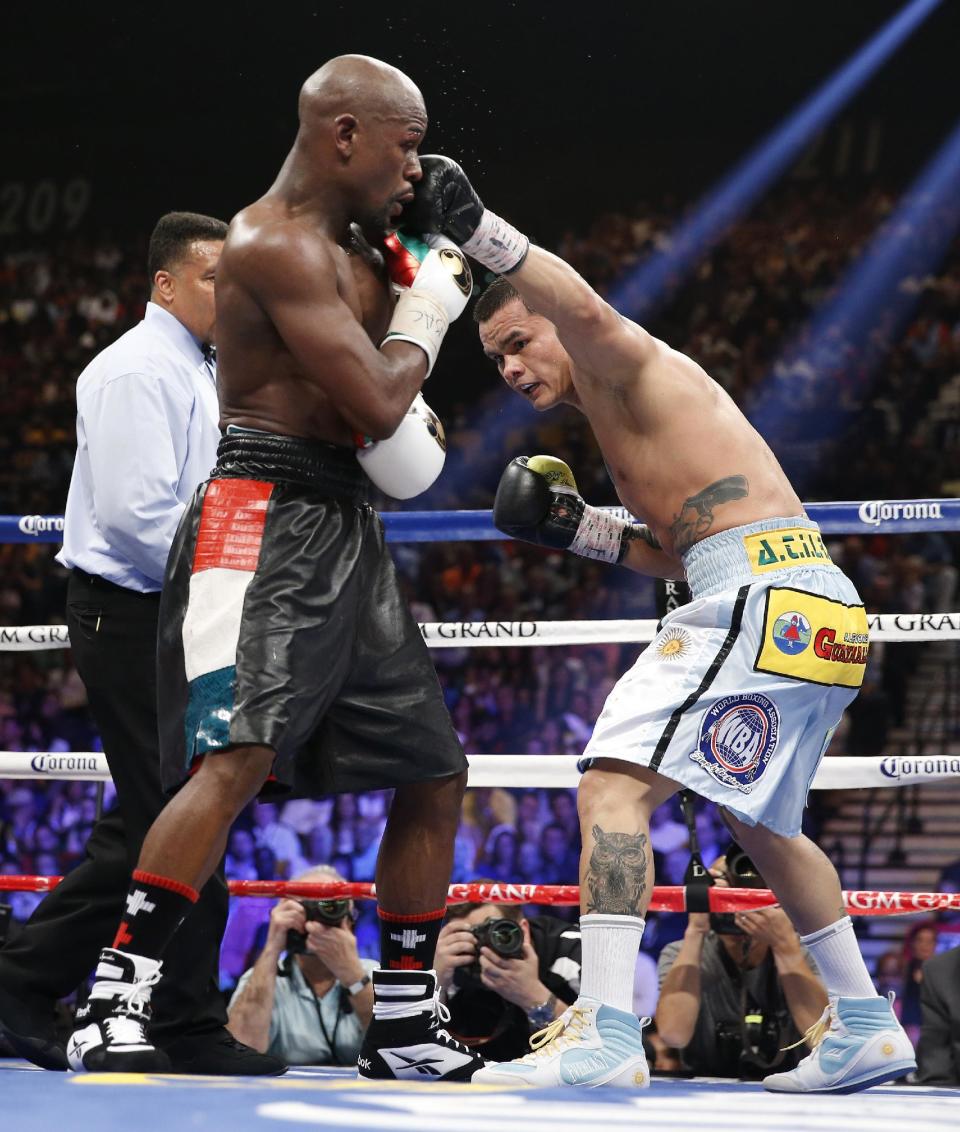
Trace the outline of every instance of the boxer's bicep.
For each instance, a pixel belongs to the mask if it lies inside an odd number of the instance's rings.
[[[531,246],[523,265],[508,277],[530,308],[554,323],[561,342],[575,363],[597,373],[613,377],[644,364],[654,347],[654,341],[646,331],[617,312],[565,261],[539,247]]]
[[[403,344],[388,356],[376,348],[338,288],[336,268],[332,255],[324,249],[311,248],[308,262],[290,263],[287,254],[259,258],[256,295],[305,379],[325,391],[336,409],[353,429],[378,439],[391,434],[419,388],[426,362],[422,350]]]
[[[582,332],[568,337],[558,331],[561,340],[577,367],[606,382],[619,382],[624,379],[632,380],[649,365],[655,356],[656,342],[648,332],[620,314],[600,298],[601,308],[590,326],[585,326]]]
[[[354,313],[339,292],[335,265],[329,251],[312,249],[307,263],[301,258],[295,266],[283,250],[271,256],[268,251],[258,259],[255,280],[256,295],[287,348],[303,370],[306,377],[322,385],[331,384],[353,377],[354,371],[375,368],[379,355]]]

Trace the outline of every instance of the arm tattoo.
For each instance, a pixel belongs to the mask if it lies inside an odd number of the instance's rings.
[[[683,554],[700,538],[707,534],[714,522],[713,510],[716,506],[746,497],[750,493],[747,477],[740,475],[733,475],[717,481],[685,500],[671,527],[671,533],[674,540],[674,549],[677,554]]]
[[[643,524],[631,523],[624,528],[621,536],[621,540],[623,548],[620,560],[625,557],[630,541],[642,541],[655,550],[662,550],[662,546],[649,527]]]
[[[585,880],[589,893],[586,912],[637,916],[646,890],[647,854],[647,836],[643,834],[634,835],[618,832],[604,832],[599,825],[594,825],[592,831],[595,843],[590,859]]]

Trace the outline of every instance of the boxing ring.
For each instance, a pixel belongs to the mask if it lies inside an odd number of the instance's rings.
[[[745,1124],[774,1130],[847,1129],[875,1132],[956,1128],[960,1111],[960,1090],[884,1087],[849,1096],[797,1096],[767,1093],[757,1084],[711,1079],[656,1078],[648,1091],[543,1089],[410,1082],[383,1084],[358,1080],[351,1069],[299,1068],[278,1079],[224,1079],[168,1075],[54,1074],[15,1060],[0,1060],[0,1096],[17,1132],[47,1131],[56,1119],[72,1131],[102,1130],[106,1113],[111,1126],[135,1125],[141,1132],[172,1127],[255,1129],[305,1128],[482,1132],[495,1128],[550,1132],[598,1128],[679,1129],[704,1126],[741,1131]],[[657,631],[654,619],[597,621],[439,622],[420,625],[430,648],[513,647],[650,642]],[[805,508],[826,536],[960,532],[960,499],[812,503]],[[825,757],[811,787],[820,790],[875,789],[960,780],[960,756],[945,754],[927,756]],[[470,755],[469,787],[575,787],[578,779],[575,755]],[[418,542],[502,539],[488,511],[383,513],[388,542]],[[0,752],[0,779],[107,781],[110,773],[100,752]],[[960,612],[868,615],[871,641],[947,642],[960,640]],[[908,915],[960,909],[960,893],[847,891],[844,900],[851,915]],[[577,904],[577,886],[451,884],[449,902]],[[272,897],[281,895],[374,897],[373,885],[248,881],[230,883],[233,895]],[[65,625],[0,627],[0,651],[29,651],[70,647]],[[0,516],[0,542],[60,543],[61,516]],[[709,890],[710,906],[717,911],[734,911],[774,902],[765,890]],[[687,891],[681,886],[657,886],[650,911],[685,911]],[[59,877],[0,876],[0,890],[46,891]],[[606,508],[628,519],[622,508]]]
[[[182,1130],[289,1132],[323,1129],[327,1132],[603,1132],[703,1132],[889,1132],[956,1132],[960,1090],[882,1087],[849,1096],[796,1096],[763,1092],[762,1086],[714,1079],[654,1079],[650,1088],[638,1093],[616,1089],[581,1090],[419,1083],[380,1084],[358,1080],[351,1069],[291,1069],[284,1077],[269,1079],[47,1073],[21,1062],[0,1062],[0,1092],[12,1132],[48,1132],[57,1126],[68,1132],[101,1132],[105,1129]]]

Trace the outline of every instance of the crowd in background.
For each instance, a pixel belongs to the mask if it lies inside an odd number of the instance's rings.
[[[786,186],[736,226],[649,325],[653,331],[696,359],[748,411],[772,387],[796,423],[822,411],[822,392],[810,399],[815,377],[781,355],[890,211],[894,200],[877,189],[852,199],[836,188]],[[141,317],[146,293],[143,242],[71,241],[50,249],[0,257],[0,513],[62,514],[73,459],[76,376],[91,357]],[[957,494],[960,467],[960,248],[955,244],[935,272],[900,281],[916,305],[874,376],[863,373],[857,345],[836,338],[833,402],[854,410],[839,434],[825,440],[788,429],[782,449],[804,473],[804,499],[909,498]],[[643,646],[597,644],[562,648],[450,648],[433,653],[450,714],[468,752],[574,754],[582,751],[607,693]],[[653,583],[629,573],[517,542],[394,544],[395,557],[417,620],[459,622],[652,617]],[[448,413],[449,464],[438,485],[416,504],[423,508],[489,508],[501,469],[520,452],[554,452],[572,465],[582,493],[595,504],[616,502],[598,451],[582,418],[565,409],[540,419],[510,413],[491,368],[489,393]],[[383,793],[250,807],[230,838],[226,873],[237,879],[291,877],[313,862],[328,862],[350,880],[370,880],[390,798]],[[573,791],[471,790],[457,841],[454,878],[576,883],[579,839]],[[98,742],[68,650],[0,654],[0,749],[8,751],[96,750]],[[955,608],[959,549],[954,536],[926,535],[834,539],[830,551],[859,587],[870,612],[914,612]],[[0,873],[58,874],[77,862],[96,811],[93,784],[0,781]],[[679,212],[667,205],[599,217],[587,233],[565,233],[558,251],[604,291],[646,257],[666,247]],[[890,728],[904,725],[914,646],[873,645],[863,692],[834,740],[835,753],[876,754],[884,749]],[[49,544],[0,545],[0,625],[62,623],[66,579]],[[234,900],[224,955],[224,981],[231,984],[247,965],[268,910],[265,901]],[[652,833],[660,881],[680,883],[688,856],[689,836],[677,809],[665,806]],[[698,817],[704,859],[722,852],[727,842],[713,806],[705,806]],[[681,932],[663,916],[643,940],[653,951]],[[20,893],[1,897],[22,920],[40,897]],[[358,925],[362,952],[375,950],[374,927],[365,913]]]

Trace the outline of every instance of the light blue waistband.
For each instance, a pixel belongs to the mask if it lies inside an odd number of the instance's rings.
[[[782,569],[757,571],[752,566],[744,541],[749,535],[789,528],[801,528],[819,532],[817,524],[804,516],[770,518],[732,528],[699,541],[682,556],[682,562],[694,599],[759,580],[778,580],[791,574],[799,566],[809,569],[838,569],[828,558],[817,560],[804,557],[793,566],[786,566]]]

